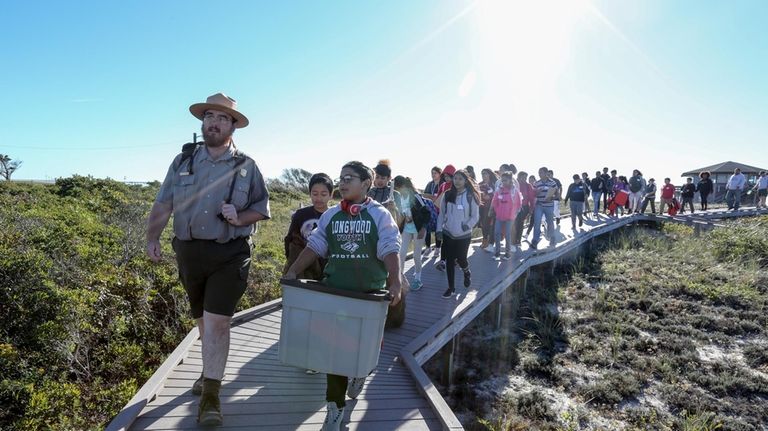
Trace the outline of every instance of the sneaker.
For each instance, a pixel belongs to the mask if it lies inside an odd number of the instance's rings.
[[[435,268],[439,271],[445,271],[446,267],[446,262],[442,260],[440,260],[435,264]]]
[[[198,417],[197,421],[200,426],[220,426],[223,422],[223,417],[221,413],[220,401],[217,394],[205,394],[201,397],[198,412]]]
[[[442,295],[442,299],[443,298],[447,299],[452,297],[455,291],[456,290],[452,288],[448,288]]]
[[[341,423],[343,419],[344,413],[344,407],[340,408],[337,406],[335,402],[327,402],[327,414],[325,420],[323,424],[322,431],[340,431]]]
[[[463,271],[464,273],[464,278],[463,283],[465,288],[466,288],[470,287],[471,283],[471,271],[468,269]]]
[[[494,260],[498,261],[502,260],[501,259],[500,253],[495,253],[494,256]]]
[[[415,280],[414,280],[410,287],[412,291],[416,291],[420,290],[423,286],[423,284],[421,280],[417,279]]]
[[[192,394],[196,396],[200,396],[202,394],[203,388],[203,376],[201,373],[201,376],[193,383],[192,390]]]
[[[350,378],[348,383],[347,396],[352,399],[356,399],[360,394],[364,386],[365,380],[366,382],[366,377],[362,377],[358,378]]]

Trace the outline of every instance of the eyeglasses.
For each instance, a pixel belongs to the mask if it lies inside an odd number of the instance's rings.
[[[205,113],[202,119],[212,122],[226,123],[230,123],[233,121],[232,118],[226,115],[221,114],[219,115],[215,115],[211,113]]]
[[[354,178],[357,178],[358,179],[362,177],[355,175],[348,175],[350,174],[339,177],[340,184],[341,183],[348,183],[352,182]]]

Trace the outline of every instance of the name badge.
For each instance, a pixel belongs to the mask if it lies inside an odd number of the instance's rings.
[[[247,176],[247,170],[245,168],[241,168],[243,169],[240,169],[239,174],[243,178]]]

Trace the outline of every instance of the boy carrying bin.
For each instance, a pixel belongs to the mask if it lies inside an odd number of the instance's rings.
[[[401,277],[399,255],[401,240],[398,227],[389,211],[380,204],[367,196],[373,180],[373,172],[360,162],[353,161],[344,165],[341,171],[339,189],[342,199],[341,203],[331,208],[322,215],[317,228],[309,238],[307,246],[288,270],[284,278],[293,279],[319,257],[328,258],[324,271],[324,283],[333,288],[363,292],[388,288],[392,298],[392,306],[398,305],[401,299]],[[366,378],[351,378],[328,374],[326,395],[327,414],[322,430],[339,430],[344,415],[345,393],[352,399],[356,398],[362,390]]]

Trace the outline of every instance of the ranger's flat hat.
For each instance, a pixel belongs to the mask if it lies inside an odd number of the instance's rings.
[[[223,111],[232,116],[235,121],[234,124],[235,128],[245,128],[249,123],[248,118],[237,110],[237,102],[231,98],[222,93],[217,93],[208,97],[205,103],[197,103],[190,106],[189,109],[192,115],[198,119],[202,120],[206,111],[211,109]]]

